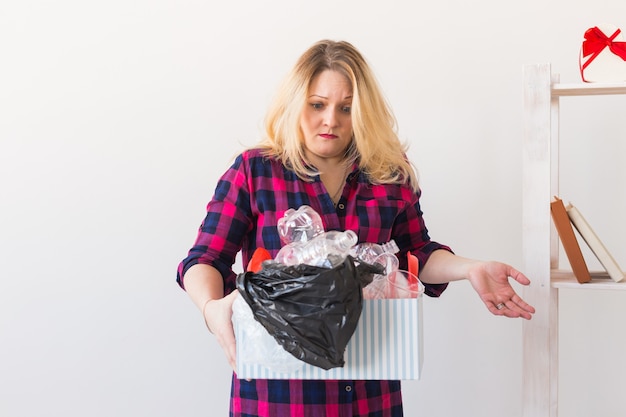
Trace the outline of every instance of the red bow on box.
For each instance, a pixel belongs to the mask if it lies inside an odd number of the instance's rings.
[[[614,42],[613,40],[622,32],[619,28],[608,38],[598,27],[594,27],[587,30],[584,35],[585,39],[583,42],[582,47],[583,56],[593,55],[585,63],[581,69],[584,69],[601,53],[604,48],[608,46],[612,53],[620,57],[626,62],[626,42]]]

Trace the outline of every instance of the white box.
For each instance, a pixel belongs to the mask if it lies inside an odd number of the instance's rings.
[[[345,351],[345,365],[340,368],[334,368],[327,370],[302,362],[302,369],[287,373],[275,372],[262,365],[256,364],[247,364],[239,358],[239,347],[246,343],[246,336],[235,323],[238,362],[237,377],[244,379],[348,379],[381,380],[419,380],[423,361],[422,295],[417,298],[364,300],[362,313],[355,331]]]
[[[626,44],[623,39],[620,29],[616,26],[604,24],[588,29],[585,33],[583,42],[580,51],[579,64],[582,80],[586,82],[621,83],[626,81]]]

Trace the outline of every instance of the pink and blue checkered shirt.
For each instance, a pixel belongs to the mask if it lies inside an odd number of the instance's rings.
[[[360,242],[384,243],[393,239],[401,250],[398,254],[401,269],[407,269],[406,252],[411,251],[423,266],[433,251],[450,248],[430,240],[419,203],[420,194],[403,185],[372,185],[356,164],[348,177],[341,198],[336,207],[318,176],[310,182],[303,181],[278,161],[262,156],[259,150],[248,150],[239,155],[218,182],[214,195],[207,207],[207,214],[199,229],[196,241],[185,259],[178,266],[177,282],[184,288],[183,275],[190,267],[198,263],[209,264],[218,269],[224,278],[226,294],[234,290],[236,276],[232,268],[237,254],[241,251],[244,269],[257,247],[264,247],[274,257],[282,246],[277,229],[277,222],[288,209],[308,205],[321,215],[325,230],[352,230],[357,233]],[[344,416],[395,417],[402,416],[400,381],[240,380],[233,376],[229,416],[235,417]],[[437,297],[445,290],[447,284],[433,285],[425,284],[427,295]]]

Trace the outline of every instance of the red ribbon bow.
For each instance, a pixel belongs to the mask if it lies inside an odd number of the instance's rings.
[[[622,32],[619,28],[608,38],[598,27],[594,27],[587,30],[584,35],[585,39],[582,45],[583,56],[593,55],[585,63],[581,69],[584,69],[608,46],[611,52],[626,61],[626,42],[614,42],[613,40]]]

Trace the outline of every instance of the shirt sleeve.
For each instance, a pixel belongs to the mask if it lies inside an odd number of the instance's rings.
[[[213,266],[221,273],[225,283],[225,293],[231,292],[235,287],[235,274],[232,269],[237,254],[242,246],[242,241],[252,227],[249,191],[247,185],[244,158],[240,154],[231,166],[218,181],[214,196],[208,204],[205,218],[201,224],[194,244],[188,253],[187,257],[179,264],[177,271],[177,282],[184,289],[184,275],[189,268],[196,264],[205,264]]]
[[[433,252],[437,250],[446,250],[453,253],[450,247],[432,240],[430,238],[423,216],[420,204],[421,190],[415,193],[411,192],[406,206],[404,211],[400,213],[395,222],[393,235],[396,242],[400,248],[405,248],[418,258],[420,272]],[[437,284],[433,284],[423,283],[425,287],[425,294],[432,297],[439,297],[447,287],[449,283]],[[402,266],[407,260],[401,259]]]

